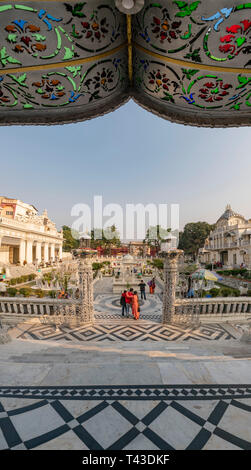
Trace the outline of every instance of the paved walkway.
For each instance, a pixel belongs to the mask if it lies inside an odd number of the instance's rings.
[[[48,324],[23,323],[9,331],[13,341],[0,346],[0,449],[48,449],[111,450],[230,449],[251,449],[251,345],[240,342],[241,331],[232,324],[206,324],[198,328],[175,325],[164,326],[155,319],[150,320],[151,314],[160,318],[161,303],[158,295],[152,296],[142,305],[142,313],[148,318],[137,321],[120,317],[120,307],[110,291],[111,283],[109,278],[96,286],[96,315],[102,316],[92,325],[76,328],[60,327],[56,328]],[[115,315],[112,320],[106,315]]]
[[[197,449],[251,449],[251,385],[247,385],[250,369],[251,349],[237,340],[192,343],[184,346],[174,342],[167,347],[167,343],[124,342],[108,344],[101,343],[64,344],[53,341],[41,341],[16,339],[9,343],[1,346],[0,378],[0,449],[88,449],[93,450],[110,449],[142,450]]]

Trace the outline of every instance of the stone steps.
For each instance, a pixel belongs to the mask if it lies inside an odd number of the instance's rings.
[[[17,278],[25,275],[34,274],[36,273],[36,269],[35,266],[7,266],[5,267],[6,271],[6,277],[9,279],[13,278]]]

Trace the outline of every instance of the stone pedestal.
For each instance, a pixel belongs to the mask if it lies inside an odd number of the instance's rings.
[[[93,296],[93,276],[92,265],[91,261],[87,259],[88,260],[80,260],[78,268],[79,278],[79,297],[81,301],[80,313],[82,321],[85,323],[93,322],[94,317]]]
[[[164,262],[164,279],[163,302],[162,324],[172,323],[175,313],[176,289],[178,273],[179,258],[183,256],[183,250],[171,250],[163,254]]]

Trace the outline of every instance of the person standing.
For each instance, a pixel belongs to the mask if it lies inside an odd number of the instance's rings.
[[[124,316],[124,312],[127,312],[126,307],[126,295],[127,291],[125,290],[121,295],[120,302],[121,307],[122,305],[122,316]]]
[[[152,281],[152,286],[151,286],[152,288],[152,292],[150,293],[154,294],[155,289],[156,285],[155,282],[155,278],[153,278]]]
[[[141,299],[145,299],[146,301],[146,296],[145,289],[146,285],[142,279],[139,285],[141,294]]]
[[[152,293],[152,280],[150,280],[149,282],[148,280],[149,292],[151,295]]]
[[[133,295],[132,304],[132,313],[136,321],[137,320],[139,319],[139,311],[140,311],[138,299],[137,291],[134,291]]]
[[[131,309],[132,312],[132,304],[133,294],[133,290],[131,287],[130,291],[127,291],[125,296],[126,302],[126,306],[127,316],[129,319],[129,313]]]

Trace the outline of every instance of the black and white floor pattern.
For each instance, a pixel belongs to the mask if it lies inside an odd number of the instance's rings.
[[[108,341],[112,342],[121,341],[175,341],[206,340],[210,341],[215,340],[226,340],[235,339],[232,333],[229,332],[226,325],[220,324],[204,324],[199,327],[183,327],[176,325],[163,326],[152,322],[139,322],[132,320],[123,319],[119,322],[115,321],[111,322],[97,322],[93,325],[76,327],[61,326],[57,327],[53,325],[33,324],[29,326],[25,325],[23,331],[16,337],[21,339],[28,340],[56,341],[61,342],[88,342],[92,341],[97,342]]]
[[[240,449],[251,450],[251,385],[158,385],[154,386],[112,386],[0,387],[0,450],[8,449],[17,450],[37,449],[122,450],[155,450],[188,449],[192,450],[207,449],[235,450]]]
[[[118,295],[102,294],[98,294],[95,298],[94,306],[95,310],[95,320],[108,320],[121,319],[121,315],[120,296]],[[143,300],[139,299],[140,309],[141,307],[140,315],[140,319],[146,320],[153,321],[160,323],[162,318],[162,302],[159,295],[155,294],[156,295],[146,295],[146,300],[142,299]]]

